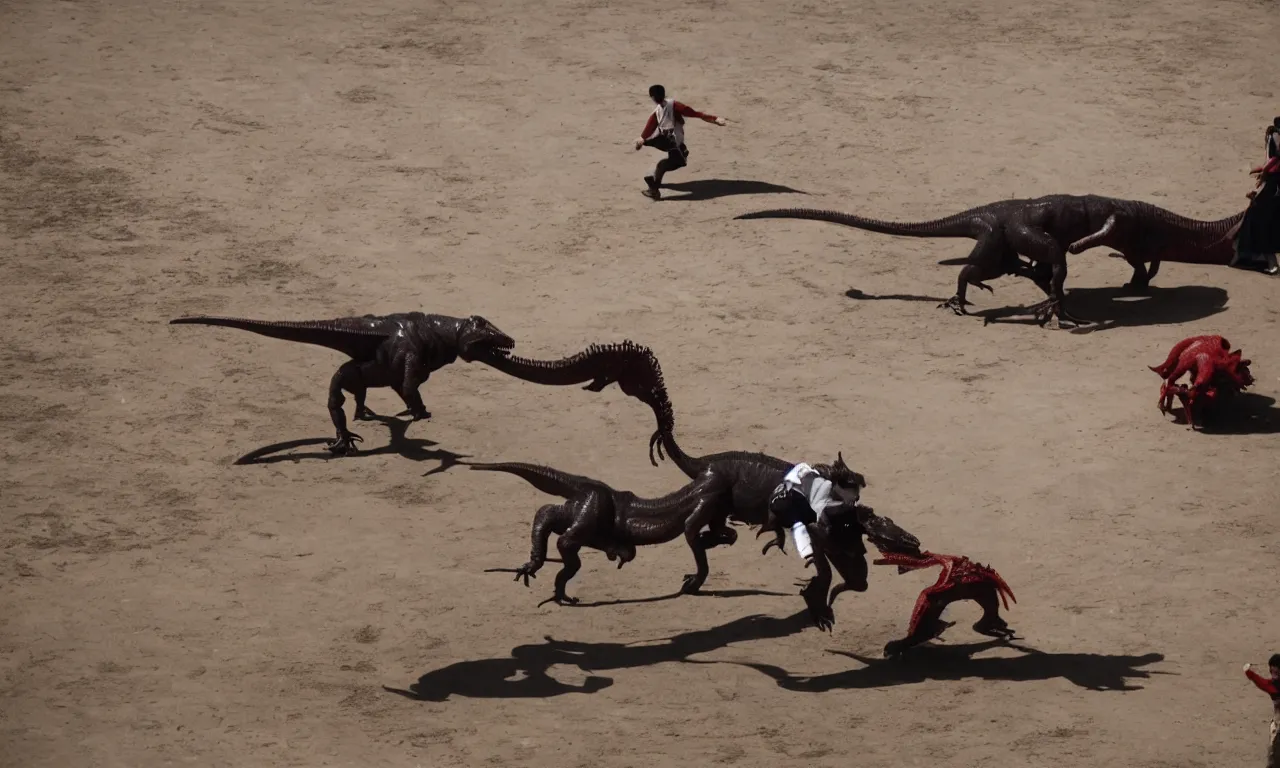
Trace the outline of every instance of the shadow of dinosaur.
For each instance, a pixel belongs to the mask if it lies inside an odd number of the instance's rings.
[[[1165,660],[1162,653],[1149,653],[1137,656],[1088,653],[1048,653],[998,639],[952,646],[934,645],[919,647],[902,659],[873,658],[845,651],[828,651],[861,662],[864,666],[829,674],[812,676],[796,675],[776,666],[752,662],[695,661],[690,663],[727,663],[751,668],[775,680],[778,686],[791,691],[816,693],[840,690],[878,688],[936,680],[954,681],[969,678],[1018,682],[1064,679],[1081,688],[1096,691],[1129,691],[1142,689],[1128,682],[1132,678],[1145,679],[1157,674],[1174,674],[1169,672],[1149,671],[1140,667]],[[1006,647],[1022,652],[1020,656],[975,658],[976,654],[996,647]]]
[[[515,646],[508,657],[462,661],[425,673],[406,690],[383,686],[384,690],[416,700],[442,702],[453,696],[476,698],[546,698],[574,693],[591,694],[612,686],[613,679],[595,674],[600,671],[627,669],[687,661],[691,656],[754,640],[783,638],[801,632],[809,623],[807,611],[801,611],[784,618],[750,615],[716,627],[677,634],[653,644],[591,643],[555,640],[548,635],[543,643]],[[565,683],[551,676],[550,669],[557,665],[567,665],[592,673],[579,685]]]

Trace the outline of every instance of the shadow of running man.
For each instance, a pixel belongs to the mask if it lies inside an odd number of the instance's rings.
[[[613,679],[594,674],[599,671],[638,668],[664,663],[688,662],[690,656],[720,649],[735,643],[786,637],[800,632],[811,625],[807,609],[784,618],[750,615],[714,628],[683,633],[650,644],[592,643],[556,640],[547,635],[543,643],[517,646],[511,650],[510,657],[461,661],[424,674],[406,690],[383,686],[384,690],[415,700],[441,702],[453,695],[475,698],[545,698],[574,693],[591,694],[612,686]],[[556,665],[573,666],[590,674],[581,685],[573,685],[554,679],[549,670]]]
[[[788,187],[761,181],[724,179],[702,179],[675,183],[665,183],[661,185],[663,189],[686,193],[675,197],[663,196],[662,201],[700,201],[735,195],[788,193],[793,194],[808,195],[808,193]]]
[[[354,452],[343,458],[380,455],[395,453],[412,461],[440,461],[439,466],[424,473],[424,477],[446,471],[459,463],[460,459],[470,457],[444,449],[434,448],[439,444],[428,439],[407,437],[407,430],[413,421],[379,415],[374,419],[386,426],[389,432],[389,443],[381,447]],[[268,464],[286,461],[313,460],[330,460],[338,457],[326,450],[295,453],[294,449],[315,445],[325,445],[331,441],[326,438],[305,438],[272,444],[254,450],[234,461],[235,465]]]
[[[900,659],[871,658],[844,651],[827,651],[859,661],[865,666],[830,674],[815,676],[794,675],[777,666],[748,662],[695,661],[690,663],[730,663],[749,667],[775,680],[780,687],[792,691],[817,693],[836,690],[877,688],[936,680],[958,680],[966,678],[1023,682],[1063,678],[1079,687],[1094,691],[1133,691],[1143,687],[1129,684],[1129,678],[1148,678],[1153,675],[1175,673],[1138,669],[1145,665],[1163,661],[1164,654],[1150,653],[1139,656],[1084,653],[1049,653],[1001,640],[993,640],[952,646],[934,645],[917,647]],[[1022,656],[973,658],[976,654],[995,647],[1008,647],[1021,652]]]

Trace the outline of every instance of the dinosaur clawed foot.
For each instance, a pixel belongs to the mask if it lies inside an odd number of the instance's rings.
[[[685,574],[680,591],[681,594],[691,595],[698,594],[705,581],[706,577],[700,574]]]
[[[334,441],[326,444],[326,448],[332,453],[336,455],[348,455],[357,451],[355,443],[362,442],[363,438],[354,432],[344,431],[338,435]]]
[[[379,419],[376,413],[366,406],[361,406],[356,409],[353,419],[357,421],[373,421]]]
[[[973,631],[980,634],[1001,639],[1013,639],[1016,634],[1003,619],[997,618],[989,621],[982,618],[972,626]]]
[[[562,593],[560,594],[556,594],[538,603],[536,607],[540,607],[548,603],[553,602],[560,606],[571,605],[576,605],[579,601],[579,599],[574,597],[570,597]]]
[[[825,590],[820,589],[820,587],[812,578],[800,592],[809,610],[810,616],[817,628],[821,631],[830,631],[834,623],[834,613],[826,600]]]
[[[1040,326],[1044,327],[1052,320],[1056,319],[1060,329],[1093,329],[1097,324],[1072,316],[1062,308],[1061,303],[1057,298],[1050,298],[1029,308],[1033,314]]]
[[[424,408],[418,410],[408,409],[397,414],[397,417],[409,416],[412,421],[429,420],[432,416],[432,414]]]
[[[937,306],[936,308],[949,309],[955,314],[959,316],[963,316],[968,314],[965,308],[970,302],[960,298],[957,294]]]

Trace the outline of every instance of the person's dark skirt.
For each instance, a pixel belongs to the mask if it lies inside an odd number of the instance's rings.
[[[1239,232],[1238,249],[1241,253],[1260,254],[1273,254],[1280,253],[1280,174],[1271,174],[1253,200],[1246,213]]]

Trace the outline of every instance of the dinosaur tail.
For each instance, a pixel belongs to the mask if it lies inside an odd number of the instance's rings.
[[[774,218],[799,219],[822,221],[889,235],[917,237],[959,237],[976,238],[982,233],[975,231],[974,216],[984,208],[976,208],[939,219],[920,222],[896,222],[873,219],[835,211],[796,208],[763,210],[735,216],[735,220]]]
[[[516,462],[492,463],[480,463],[462,462],[472,470],[502,472],[516,475],[544,493],[568,499],[593,488],[603,487],[603,484],[589,478],[572,475],[547,466]]]
[[[169,324],[194,324],[225,327],[249,331],[259,335],[288,341],[312,344],[345,350],[348,345],[341,342],[366,337],[371,340],[385,336],[384,332],[371,327],[359,327],[347,322],[329,320],[313,321],[268,321],[240,318],[205,316],[191,316],[170,320]]]

